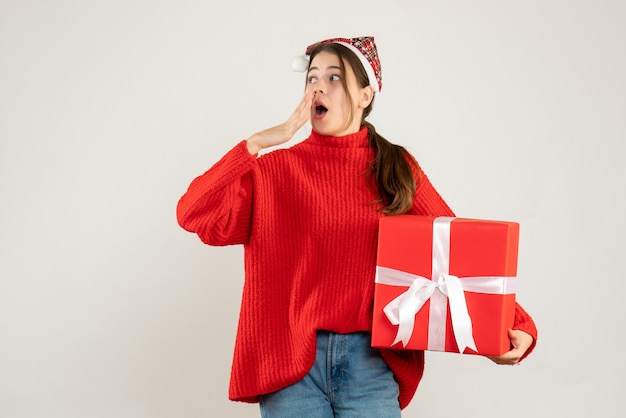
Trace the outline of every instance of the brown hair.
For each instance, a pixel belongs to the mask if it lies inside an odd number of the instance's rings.
[[[375,127],[364,119],[372,112],[373,101],[364,109],[361,124],[367,127],[369,144],[374,150],[375,157],[367,172],[371,175],[377,198],[375,204],[382,203],[380,211],[388,215],[395,215],[405,213],[411,209],[419,177],[415,178],[411,165],[420,173],[418,164],[410,153],[403,147],[392,143],[376,132]],[[358,57],[349,49],[341,44],[330,43],[316,45],[311,51],[310,56],[311,63],[317,53],[324,51],[334,54],[340,58],[341,73],[345,74],[344,61],[353,69],[358,84],[363,88],[370,84],[367,74]],[[341,81],[349,100],[350,96],[347,86],[346,77],[342,77]]]

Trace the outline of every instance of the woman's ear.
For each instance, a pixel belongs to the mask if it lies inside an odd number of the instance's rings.
[[[362,89],[361,99],[359,103],[359,107],[364,109],[368,107],[372,101],[374,97],[374,92],[372,87],[369,85]]]

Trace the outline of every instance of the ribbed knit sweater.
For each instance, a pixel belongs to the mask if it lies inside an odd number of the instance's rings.
[[[243,140],[205,173],[194,180],[178,203],[177,214],[179,224],[186,230],[196,233],[204,243],[217,246],[244,244],[245,279],[231,373],[229,399],[256,403],[260,395],[276,391],[300,380],[308,373],[315,360],[316,329],[344,333],[371,331],[378,225],[381,214],[373,203],[375,196],[369,187],[366,172],[375,154],[369,145],[365,126],[360,132],[343,137],[321,136],[313,131],[309,138],[287,149],[278,149],[259,157],[250,155]],[[393,372],[400,389],[399,401],[401,408],[406,407],[414,395],[424,370],[424,352],[381,350],[381,355]],[[421,173],[411,214],[438,216],[454,216],[452,211],[432,186],[427,176]],[[515,328],[523,330],[536,337],[536,330],[532,320],[518,304]]]

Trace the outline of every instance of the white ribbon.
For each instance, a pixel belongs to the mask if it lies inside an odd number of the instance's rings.
[[[505,276],[465,277],[461,279],[449,273],[450,224],[454,217],[439,217],[433,221],[432,279],[386,267],[377,266],[376,283],[397,286],[409,287],[408,289],[386,305],[383,311],[391,323],[399,327],[393,345],[401,341],[405,347],[413,334],[415,316],[428,299],[430,301],[428,343],[428,350],[444,351],[447,310],[448,301],[450,306],[451,320],[455,339],[461,354],[467,347],[477,351],[473,336],[471,318],[468,311],[464,291],[493,294],[508,294],[515,293],[515,276]]]

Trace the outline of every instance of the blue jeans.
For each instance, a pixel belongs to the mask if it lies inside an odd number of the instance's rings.
[[[397,418],[401,417],[398,396],[400,391],[392,373],[376,349],[371,347],[371,338],[369,333],[338,334],[321,331],[317,333],[317,347],[315,363],[307,375],[300,381],[279,391],[262,396],[260,401],[261,417],[266,418]]]

